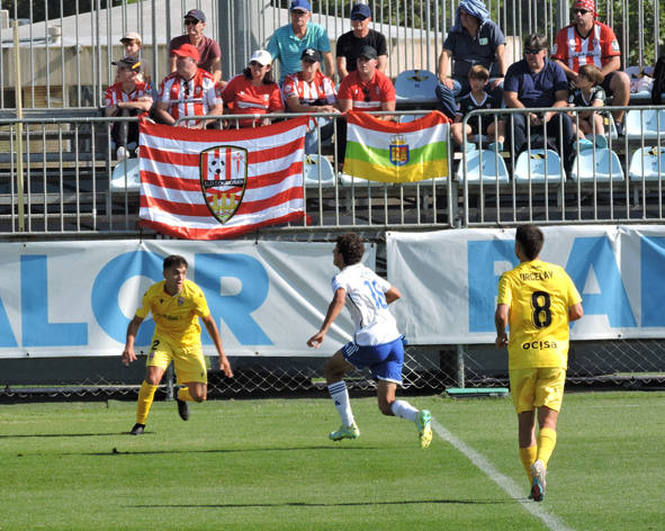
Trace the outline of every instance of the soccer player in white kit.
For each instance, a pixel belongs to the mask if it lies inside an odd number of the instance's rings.
[[[329,438],[335,441],[357,438],[360,433],[354,419],[344,375],[356,369],[369,368],[372,376],[377,382],[378,407],[384,415],[400,417],[414,422],[417,427],[421,448],[428,448],[432,440],[431,417],[429,410],[418,410],[406,401],[395,399],[396,386],[402,384],[402,369],[404,357],[403,337],[398,330],[395,319],[388,309],[389,304],[400,298],[399,290],[360,262],[364,251],[362,239],[354,232],[338,236],[333,253],[333,262],[341,271],[332,279],[333,297],[320,330],[306,342],[310,347],[319,348],[329,328],[346,304],[355,323],[354,340],[346,344],[326,362],[325,371],[328,388],[342,422],[340,429],[330,433]]]

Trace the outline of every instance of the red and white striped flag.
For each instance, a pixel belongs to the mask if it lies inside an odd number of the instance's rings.
[[[304,117],[261,127],[226,131],[214,130],[197,130],[140,122],[140,212],[141,224],[162,233],[182,238],[206,240],[233,237],[265,226],[300,220],[304,218],[303,177],[304,138],[308,119]]]

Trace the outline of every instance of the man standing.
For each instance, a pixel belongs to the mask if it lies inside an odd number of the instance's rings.
[[[215,82],[225,85],[221,80],[222,73],[221,58],[221,50],[218,43],[213,39],[203,35],[203,31],[206,25],[206,16],[201,10],[193,9],[185,13],[184,20],[186,31],[184,35],[173,38],[169,43],[168,50],[170,58],[169,61],[169,72],[175,72],[176,68],[176,63],[173,52],[184,44],[190,44],[196,48],[199,53],[198,66],[212,74]]]
[[[266,48],[272,56],[273,60],[280,59],[280,86],[287,76],[299,71],[301,67],[300,61],[303,51],[308,48],[313,48],[321,53],[327,74],[333,77],[334,69],[329,37],[324,27],[311,21],[311,8],[308,0],[292,0],[290,7],[291,24],[280,27],[271,36]]]
[[[401,385],[404,353],[403,338],[397,328],[395,320],[388,308],[389,304],[400,298],[399,290],[361,263],[364,247],[362,240],[355,232],[338,236],[333,253],[333,264],[342,271],[332,279],[333,297],[320,330],[306,342],[309,347],[319,348],[328,330],[347,302],[355,324],[354,340],[346,344],[327,361],[325,371],[329,391],[342,421],[342,427],[328,435],[331,440],[354,439],[361,435],[354,419],[344,378],[345,374],[368,366],[377,384],[378,407],[384,415],[401,417],[416,424],[422,449],[429,447],[432,438],[431,417],[429,410],[418,410],[405,401],[394,399],[397,385]]]
[[[506,66],[504,58],[506,39],[499,27],[489,17],[489,13],[482,0],[460,0],[457,10],[455,25],[450,29],[439,58],[438,74],[440,83],[435,90],[438,102],[438,109],[454,121],[455,115],[455,99],[469,92],[468,73],[471,67],[478,64],[484,66],[490,73],[490,80],[487,92],[491,94],[497,102],[503,99],[501,88]],[[454,61],[453,76],[449,77],[451,56]]]
[[[180,48],[173,50],[172,55],[176,64],[176,71],[168,75],[162,82],[155,113],[158,120],[169,125],[175,125],[176,120],[188,116],[202,116],[211,115],[218,116],[223,113],[223,103],[221,97],[221,87],[216,86],[212,74],[198,67],[197,64],[200,58],[197,48],[190,44],[183,44]],[[195,128],[205,128],[208,120],[189,120],[179,122],[180,126]]]
[[[568,83],[562,68],[554,62],[547,60],[548,43],[545,36],[534,34],[526,36],[524,43],[524,59],[511,65],[507,72],[504,85],[504,97],[507,108],[521,108],[568,107]],[[558,144],[560,136],[564,145],[558,147],[563,149],[564,168],[569,172],[572,167],[574,152],[573,146],[574,136],[571,119],[566,113],[549,112],[542,114],[530,113],[517,113],[509,115],[506,119],[505,131],[516,155],[528,147],[527,120],[532,124],[529,129],[533,145],[542,140],[543,144],[553,141]],[[534,135],[542,135],[539,139],[533,140]]]
[[[617,106],[627,106],[630,98],[630,79],[626,73],[619,71],[621,65],[620,58],[621,54],[618,41],[612,29],[608,26],[596,20],[595,0],[576,0],[573,6],[573,23],[557,32],[551,58],[559,64],[572,84],[576,82],[580,67],[585,64],[593,64],[599,68],[604,77],[601,86],[607,94],[613,97],[611,104]],[[618,131],[623,132],[623,124],[624,110],[613,111],[613,116]]]
[[[531,498],[541,502],[545,494],[547,466],[556,444],[556,424],[563,397],[569,346],[569,322],[583,317],[582,300],[574,284],[563,268],[540,260],[539,256],[544,240],[543,232],[532,224],[517,227],[515,253],[521,263],[500,277],[495,322],[497,334],[496,343],[498,347],[508,346],[511,396],[518,415],[518,433],[520,457],[531,483]],[[536,414],[540,430],[536,439]],[[508,325],[510,329],[510,337],[505,333]]]
[[[119,116],[137,116],[142,113],[150,111],[153,101],[150,88],[147,83],[139,80],[141,69],[141,64],[139,60],[131,56],[127,56],[111,64],[117,66],[117,81],[105,90],[105,107],[104,111],[106,117]],[[116,158],[121,160],[132,156],[127,145],[132,143],[138,146],[139,137],[138,122],[114,121],[111,130],[111,135],[117,149]]]
[[[378,71],[385,72],[388,58],[386,40],[384,35],[370,28],[372,18],[370,6],[358,3],[353,6],[350,15],[352,30],[339,37],[336,47],[336,53],[337,69],[340,82],[350,73],[357,69],[357,60],[361,49],[365,46],[371,46],[377,50]]]
[[[147,371],[138,396],[136,423],[130,432],[131,436],[143,433],[156,390],[168,365],[173,361],[178,383],[184,385],[178,390],[177,399],[178,413],[184,421],[189,419],[188,401],[203,402],[207,396],[207,372],[201,346],[199,317],[203,321],[219,355],[219,366],[227,377],[232,377],[233,373],[223,350],[221,338],[215,321],[210,312],[204,295],[199,286],[185,278],[188,265],[184,257],[175,255],[165,257],[163,264],[164,280],[153,285],[144,293],[142,305],[130,322],[127,331],[125,347],[122,354],[122,363],[127,366],[137,359],[134,349],[134,343],[140,325],[151,311],[156,325],[146,365]]]

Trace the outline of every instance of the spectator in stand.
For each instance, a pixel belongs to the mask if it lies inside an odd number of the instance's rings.
[[[135,58],[131,56],[127,56],[111,64],[117,66],[117,82],[106,89],[105,94],[105,117],[120,116],[136,116],[144,112],[148,112],[152,105],[153,101],[149,87],[145,82],[138,80],[142,64]],[[132,121],[115,121],[111,129],[111,135],[116,147],[116,156],[119,161],[134,155],[128,145],[133,144],[135,149],[139,142],[138,122]]]
[[[569,107],[592,107],[603,108],[606,98],[605,92],[600,85],[604,78],[600,70],[593,64],[586,64],[581,66],[578,75],[575,89],[569,94]],[[600,148],[604,148],[608,145],[604,135],[603,113],[591,111],[578,112],[579,130],[577,126],[575,116],[571,114],[573,129],[581,149],[592,147],[594,143]],[[585,135],[595,135],[594,142],[587,140]]]
[[[619,71],[621,53],[618,41],[612,29],[608,26],[596,20],[595,0],[576,0],[573,6],[573,22],[559,31],[556,36],[552,56],[555,62],[561,66],[570,82],[574,85],[578,78],[580,67],[584,64],[594,64],[600,69],[604,79],[601,85],[606,94],[612,96],[611,104],[617,106],[627,106],[630,98],[630,79],[626,73]],[[625,111],[613,111],[614,120],[619,133],[623,133],[623,119]]]
[[[178,49],[184,44],[190,44],[197,48],[199,54],[198,67],[211,73],[215,82],[224,86],[225,82],[222,81],[221,50],[219,44],[213,39],[203,35],[203,31],[206,25],[206,16],[201,10],[193,9],[185,13],[184,20],[186,30],[186,34],[173,38],[169,43],[168,50],[170,57],[169,68],[170,72],[175,72],[176,68],[176,57],[173,53],[174,50]]]
[[[569,92],[567,80],[562,68],[553,61],[547,59],[548,43],[545,35],[531,34],[526,37],[524,43],[524,52],[525,58],[511,65],[507,72],[504,85],[504,97],[507,108],[567,108]],[[532,148],[541,147],[549,142],[557,143],[562,136],[564,168],[568,171],[572,168],[573,144],[574,138],[571,119],[567,114],[548,111],[543,114],[530,112],[510,114],[506,119],[505,129],[516,155],[529,147],[528,137]],[[527,134],[527,119],[530,123],[529,138]],[[511,132],[511,121],[513,125]]]
[[[336,50],[337,69],[340,82],[350,73],[357,69],[357,60],[359,52],[363,46],[371,46],[377,50],[378,70],[385,73],[388,58],[386,40],[384,35],[370,28],[372,17],[369,5],[357,3],[353,7],[350,14],[351,24],[353,30],[342,35],[337,41]]]
[[[377,50],[370,46],[364,46],[360,51],[357,61],[357,70],[349,74],[341,83],[338,94],[338,108],[343,113],[350,110],[369,111],[394,111],[396,107],[396,93],[390,78],[378,70],[378,57]],[[346,121],[340,121],[336,143],[339,163],[343,161],[346,147]],[[378,115],[379,119],[392,119],[392,115]]]
[[[329,78],[323,75],[320,70],[320,55],[318,51],[312,48],[306,48],[303,53],[301,61],[301,71],[290,75],[286,79],[282,88],[288,111],[301,113],[312,112],[338,112],[336,105],[337,100],[334,82]],[[316,125],[306,134],[305,145],[305,154],[318,153],[318,137]],[[321,131],[321,141],[329,139],[333,133],[333,122],[327,118],[317,118],[318,127]]]
[[[171,52],[176,65],[176,71],[171,73],[162,81],[155,113],[156,118],[161,122],[172,125],[180,118],[191,116],[220,116],[223,112],[223,102],[221,96],[221,88],[216,85],[213,75],[207,71],[197,66],[200,56],[197,48],[191,44],[184,44]],[[214,120],[204,120],[199,119],[179,122],[179,126],[204,129],[208,123],[214,124]]]
[[[279,87],[273,80],[271,68],[272,58],[269,52],[265,50],[256,50],[250,58],[249,64],[242,73],[232,78],[222,92],[222,98],[228,107],[230,114],[265,114],[284,111],[281,94]],[[242,119],[237,121],[237,127],[250,127],[270,124],[270,119],[266,117],[260,120]],[[230,121],[231,128],[236,127],[235,121]]]
[[[482,0],[460,0],[457,10],[455,25],[450,29],[439,58],[438,74],[440,83],[435,90],[438,102],[437,108],[451,119],[455,118],[455,99],[469,92],[468,73],[470,68],[476,64],[484,66],[490,73],[488,92],[499,102],[503,99],[502,84],[506,66],[504,58],[506,39],[499,27],[489,17],[489,13]],[[449,76],[451,56],[454,61],[453,76]]]
[[[120,40],[124,48],[124,57],[132,57],[141,62],[141,70],[138,74],[137,81],[142,82],[144,81],[152,87],[152,83],[150,75],[150,70],[146,62],[142,56],[142,40],[140,35],[135,32],[127,32]]]
[[[329,37],[324,27],[311,21],[311,6],[307,0],[292,0],[290,7],[291,24],[280,27],[272,35],[267,45],[267,49],[274,60],[278,59],[280,63],[280,84],[282,84],[287,76],[299,71],[301,67],[300,59],[305,48],[314,48],[320,52],[324,61],[326,73],[331,76],[334,74],[334,69]]]

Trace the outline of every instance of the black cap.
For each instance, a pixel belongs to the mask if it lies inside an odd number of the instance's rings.
[[[141,66],[141,62],[136,58],[132,56],[126,56],[121,59],[110,63],[113,65],[122,67],[137,71],[139,71]]]
[[[321,62],[321,57],[319,51],[313,48],[306,48],[301,55],[301,59],[312,62]]]
[[[378,55],[376,50],[373,46],[366,45],[361,48],[359,53],[358,55],[359,57],[363,57],[367,59],[377,59]]]

